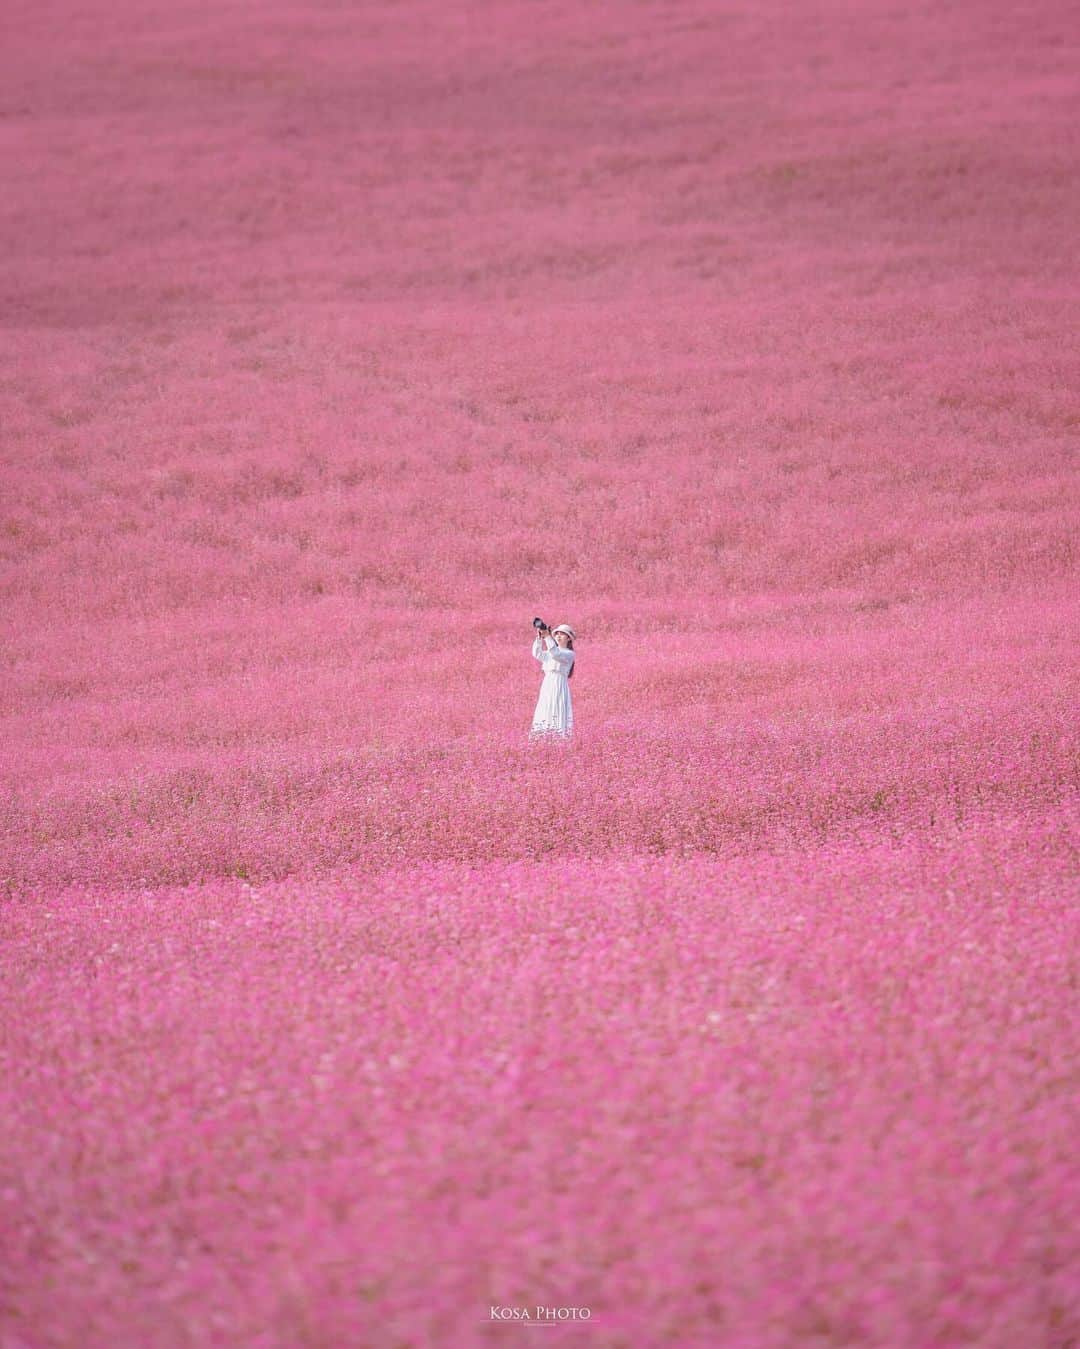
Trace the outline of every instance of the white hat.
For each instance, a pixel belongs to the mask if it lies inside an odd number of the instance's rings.
[[[565,632],[574,641],[575,635],[573,628],[566,624],[562,624],[553,629],[553,634],[559,632]]]

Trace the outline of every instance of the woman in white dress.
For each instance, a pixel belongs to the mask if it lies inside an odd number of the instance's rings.
[[[550,733],[570,738],[573,731],[573,712],[568,680],[572,676],[575,657],[573,646],[575,632],[568,624],[562,624],[549,632],[538,631],[534,639],[532,654],[539,661],[544,672],[529,738]]]

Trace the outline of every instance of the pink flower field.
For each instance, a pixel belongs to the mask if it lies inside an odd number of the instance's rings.
[[[1080,1341],[1080,1120],[1077,506],[1080,103],[1077,18],[1065,3],[706,0],[229,3],[14,0],[0,57],[0,542],[4,661],[0,879],[0,1349],[556,1345],[746,1349],[1070,1349]],[[576,628],[572,737],[529,743],[541,672],[531,653],[535,614]]]

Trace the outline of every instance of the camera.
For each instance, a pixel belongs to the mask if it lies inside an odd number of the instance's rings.
[[[534,617],[533,622],[533,626],[540,631],[549,631],[548,625],[544,621],[542,618]]]

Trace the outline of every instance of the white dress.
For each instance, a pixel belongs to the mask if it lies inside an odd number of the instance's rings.
[[[573,714],[568,675],[574,661],[574,651],[561,648],[555,640],[538,634],[534,640],[532,654],[541,663],[544,673],[529,736],[551,733],[570,736],[573,730]]]

